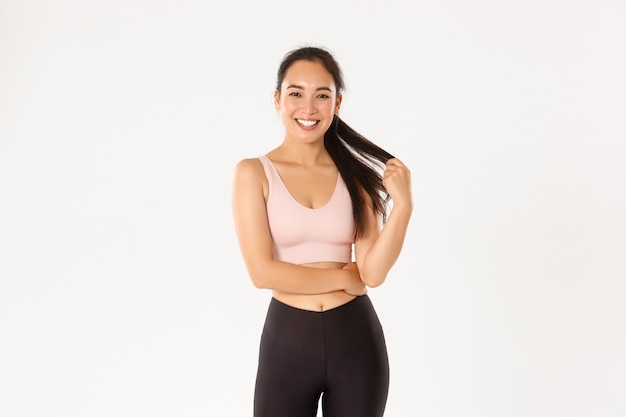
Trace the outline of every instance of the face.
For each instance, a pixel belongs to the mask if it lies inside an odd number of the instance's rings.
[[[342,97],[337,92],[333,78],[321,63],[301,60],[293,63],[288,69],[282,82],[280,91],[276,91],[274,95],[274,103],[277,111],[281,114],[281,118],[285,128],[287,139],[295,139],[306,143],[310,143],[323,139],[323,135],[330,126],[334,115],[339,109]]]

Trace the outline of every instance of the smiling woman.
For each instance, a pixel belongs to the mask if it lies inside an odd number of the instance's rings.
[[[389,368],[385,338],[375,310],[367,294],[368,288],[381,286],[400,253],[413,208],[410,187],[410,172],[402,162],[356,132],[339,118],[344,83],[341,70],[332,55],[323,48],[305,47],[287,53],[279,67],[274,103],[284,126],[284,138],[280,145],[264,155],[240,161],[235,168],[232,207],[238,241],[249,276],[256,287],[271,290],[272,295],[262,335],[254,401],[254,417],[314,416],[321,395],[324,415],[348,417],[382,417],[386,405],[389,382]],[[386,204],[393,199],[393,207],[390,212]]]

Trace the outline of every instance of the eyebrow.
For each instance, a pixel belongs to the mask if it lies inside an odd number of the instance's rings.
[[[288,86],[287,85],[286,89],[292,88],[304,90],[304,87],[294,84],[292,84]],[[327,87],[319,87],[315,90],[317,91],[321,91],[319,90],[333,92],[333,91],[331,88]]]

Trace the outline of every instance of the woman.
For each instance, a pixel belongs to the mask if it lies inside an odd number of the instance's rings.
[[[318,402],[321,395],[323,415],[329,417],[374,417],[383,415],[388,393],[389,371],[387,352],[383,332],[366,290],[382,284],[401,251],[412,210],[410,172],[402,162],[354,131],[338,117],[344,85],[341,69],[331,54],[323,48],[303,47],[286,54],[278,70],[274,104],[281,117],[285,132],[282,143],[265,155],[240,161],[235,168],[233,187],[233,213],[238,241],[249,276],[256,288],[271,289],[272,295],[261,339],[254,402],[254,417],[311,417],[316,415]],[[391,210],[386,206],[390,198],[393,202]]]

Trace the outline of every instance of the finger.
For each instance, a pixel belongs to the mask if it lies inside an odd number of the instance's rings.
[[[403,168],[395,166],[389,166],[385,171],[383,175],[383,178],[389,178],[398,175],[403,175],[402,172],[406,168]]]
[[[398,170],[402,168],[396,165],[387,165],[387,166],[384,172],[384,175],[390,175],[398,171]]]
[[[383,178],[387,178],[395,176],[404,177],[410,177],[410,172],[408,168],[404,167],[391,166],[384,173]]]
[[[389,159],[386,164],[388,166],[386,167],[393,166],[402,167],[406,166],[404,164],[400,159],[396,158],[391,158],[393,159]]]

